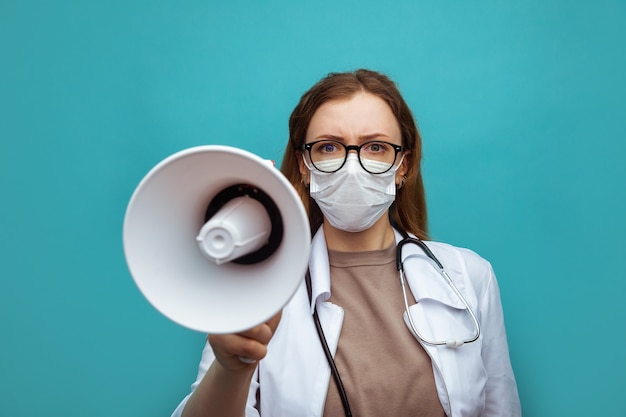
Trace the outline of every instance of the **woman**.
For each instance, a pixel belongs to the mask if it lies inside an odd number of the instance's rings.
[[[192,392],[178,407],[174,416],[383,416],[521,416],[516,385],[510,363],[497,283],[490,264],[471,251],[429,241],[425,250],[432,251],[438,261],[432,261],[418,245],[401,245],[406,284],[399,276],[395,245],[408,235],[427,239],[426,205],[420,168],[421,140],[412,115],[394,83],[382,74],[360,69],[352,73],[329,74],[304,94],[289,121],[290,137],[281,169],[299,192],[309,214],[313,237],[309,275],[281,313],[266,323],[236,335],[209,335]],[[440,261],[456,286],[449,286],[434,262]]]

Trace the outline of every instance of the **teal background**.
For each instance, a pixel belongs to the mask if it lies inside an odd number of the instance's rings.
[[[626,56],[625,1],[387,1],[122,1],[62,1],[0,0],[0,272],[0,416],[168,416],[194,380],[204,336],[174,324],[154,310],[136,289],[124,262],[121,233],[124,211],[135,186],[154,164],[178,150],[201,144],[231,144],[280,162],[287,135],[287,118],[302,93],[326,73],[368,67],[385,72],[397,81],[418,120],[425,144],[424,169],[433,238],[474,249],[492,262],[499,276],[513,362],[525,416],[626,415],[623,391],[625,330],[626,226]]]

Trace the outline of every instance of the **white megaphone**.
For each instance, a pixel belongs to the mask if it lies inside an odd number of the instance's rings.
[[[268,320],[285,306],[301,283],[308,265],[310,245],[310,232],[308,218],[299,196],[284,175],[268,161],[241,149],[226,146],[206,145],[187,149],[174,154],[157,164],[142,180],[134,192],[127,208],[123,229],[124,252],[130,272],[141,292],[158,311],[180,325],[205,333],[231,333],[245,330]]]

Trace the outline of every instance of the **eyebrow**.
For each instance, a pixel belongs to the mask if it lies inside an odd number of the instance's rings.
[[[365,142],[379,138],[384,137],[382,138],[391,139],[389,135],[381,133],[371,133],[373,134],[368,134],[357,137],[360,142]],[[345,142],[345,139],[343,137],[330,134],[323,134],[316,137],[315,140],[324,140],[322,139],[335,140],[341,142]]]

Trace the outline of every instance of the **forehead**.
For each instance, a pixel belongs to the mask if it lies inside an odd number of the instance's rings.
[[[387,136],[392,139],[400,139],[400,128],[397,120],[388,104],[378,96],[365,92],[360,92],[348,98],[328,101],[321,105],[313,115],[307,131],[307,139],[313,139],[317,137],[327,135],[345,139],[356,138],[371,135],[380,135]]]

